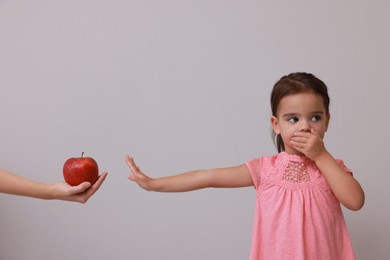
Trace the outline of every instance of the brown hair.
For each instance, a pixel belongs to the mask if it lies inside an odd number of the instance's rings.
[[[276,117],[277,113],[278,106],[282,98],[289,95],[303,93],[312,93],[320,96],[323,98],[326,111],[326,114],[329,114],[329,109],[330,99],[328,93],[327,87],[324,82],[319,79],[312,74],[303,72],[296,72],[284,76],[276,82],[271,93],[271,107],[272,115]],[[285,150],[285,147],[282,138],[273,131],[272,134],[275,145],[279,153]]]

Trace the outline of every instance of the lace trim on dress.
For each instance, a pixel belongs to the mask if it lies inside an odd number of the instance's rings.
[[[310,176],[307,169],[306,165],[302,162],[298,162],[290,161],[287,166],[282,178],[284,180],[288,182],[294,183],[298,183],[309,182],[310,180]]]

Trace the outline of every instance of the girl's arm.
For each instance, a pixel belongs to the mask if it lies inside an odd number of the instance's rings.
[[[345,170],[340,166],[330,153],[326,152],[320,156],[316,158],[315,162],[317,166],[320,170],[331,188],[333,192],[340,202],[348,209],[356,211],[362,208],[364,204],[365,197],[364,192],[358,181],[350,174],[346,174]]]
[[[364,192],[358,181],[351,175],[346,173],[343,169],[325,148],[323,142],[314,129],[309,132],[299,132],[295,133],[291,141],[293,147],[304,154],[309,158],[314,161],[339,201],[347,208],[355,211],[360,209],[364,206],[365,196]]]
[[[60,182],[51,184],[35,181],[0,169],[0,192],[16,195],[25,196],[42,199],[54,199],[86,203],[91,196],[97,191],[107,176],[106,172],[102,174],[92,187],[91,184],[87,182],[82,183],[77,186],[71,186],[65,182]]]
[[[129,167],[131,172],[128,178],[138,184],[142,188],[149,191],[168,192],[184,192],[211,187],[220,188],[229,188],[253,186],[253,182],[247,166],[245,164],[234,167],[213,169],[209,170],[197,170],[171,176],[158,178],[151,178],[141,172],[139,168],[135,163],[132,157],[126,155],[125,160]]]

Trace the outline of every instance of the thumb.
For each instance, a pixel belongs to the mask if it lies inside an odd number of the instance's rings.
[[[88,182],[84,182],[76,186],[73,186],[72,189],[72,193],[75,194],[81,193],[87,190],[91,185],[92,184]]]

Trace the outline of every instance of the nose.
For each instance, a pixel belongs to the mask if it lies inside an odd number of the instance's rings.
[[[310,124],[305,120],[301,120],[300,131],[301,132],[310,132]]]

